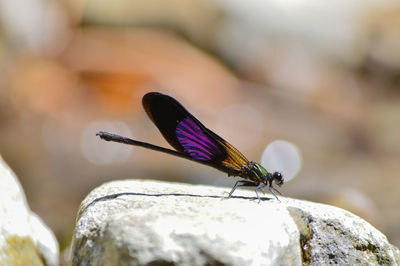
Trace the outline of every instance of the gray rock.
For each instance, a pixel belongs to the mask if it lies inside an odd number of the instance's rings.
[[[23,190],[15,175],[0,157],[0,265],[58,265],[59,253],[59,248],[55,237],[51,230],[47,227],[39,217],[29,209]]]
[[[236,190],[233,198],[223,199],[229,189],[153,181],[127,180],[108,183],[97,188],[88,195],[82,203],[78,215],[71,252],[71,265],[274,265],[368,264],[399,265],[400,251],[388,242],[385,236],[362,219],[344,210],[326,205],[280,197],[281,202],[267,195],[258,205],[254,191]]]

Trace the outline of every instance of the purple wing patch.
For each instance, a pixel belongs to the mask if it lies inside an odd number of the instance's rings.
[[[218,148],[214,141],[208,137],[194,121],[189,118],[186,118],[179,123],[176,129],[176,135],[179,142],[183,147],[186,152],[194,159],[202,161],[206,161],[211,160],[212,156],[221,155],[222,153]]]

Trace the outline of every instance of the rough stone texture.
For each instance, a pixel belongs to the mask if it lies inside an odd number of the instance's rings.
[[[59,251],[58,244],[53,234],[35,213],[31,212],[28,205],[22,188],[15,175],[0,157],[0,265],[58,265]]]
[[[223,199],[229,189],[152,181],[127,180],[113,182],[102,185],[90,193],[82,203],[78,215],[71,252],[71,265],[78,265],[289,265],[364,264],[399,265],[400,252],[397,248],[389,244],[385,236],[359,217],[336,207],[280,197],[281,203],[269,196],[262,197],[262,201],[258,204],[253,191],[237,190],[233,198]]]

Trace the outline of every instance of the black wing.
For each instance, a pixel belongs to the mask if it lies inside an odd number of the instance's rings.
[[[155,92],[152,92],[145,95],[142,100],[145,111],[157,127],[169,144],[177,150],[186,154],[195,160],[205,163],[224,171],[234,174],[235,171],[240,171],[242,164],[247,164],[248,162],[246,158],[230,144],[207,128],[184,108],[180,103],[170,96]]]

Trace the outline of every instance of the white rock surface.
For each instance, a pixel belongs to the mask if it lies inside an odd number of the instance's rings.
[[[281,197],[279,202],[272,197],[266,195],[258,205],[254,191],[236,190],[233,198],[223,199],[229,189],[153,181],[127,180],[107,183],[93,190],[81,204],[74,235],[71,258],[71,265],[157,265],[161,264],[176,265],[301,265],[305,263],[310,265],[333,264],[370,264],[395,265],[399,263],[400,254],[397,248],[389,244],[385,236],[359,217],[335,207]]]
[[[31,212],[28,205],[22,188],[15,175],[0,157],[0,265],[58,265],[59,251],[58,244],[53,233],[35,213]]]

